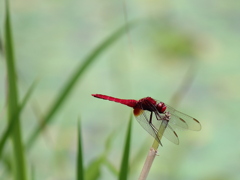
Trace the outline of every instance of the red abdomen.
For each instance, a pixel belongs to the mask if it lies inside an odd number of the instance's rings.
[[[137,100],[129,99],[121,99],[105,95],[99,94],[92,94],[93,97],[94,95],[94,97],[106,100],[112,101],[126,105],[133,108],[136,106],[137,102]]]

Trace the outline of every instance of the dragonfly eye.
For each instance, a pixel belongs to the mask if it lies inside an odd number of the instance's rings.
[[[165,111],[167,107],[166,106],[163,102],[159,102],[161,103],[158,103],[156,107],[157,109],[160,113],[164,113],[164,111]]]

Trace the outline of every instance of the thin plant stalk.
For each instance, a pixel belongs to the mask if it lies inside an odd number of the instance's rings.
[[[153,143],[151,148],[150,149],[146,159],[140,175],[139,178],[139,180],[146,180],[146,179],[151,168],[153,162],[156,156],[158,147],[159,147],[159,142],[155,139]],[[161,141],[163,134],[167,126],[168,122],[164,120],[163,120],[159,128],[158,133],[159,140]]]
[[[5,40],[6,64],[7,66],[7,85],[8,107],[8,114],[9,124],[10,124],[13,116],[17,114],[17,116],[13,118],[16,118],[11,136],[12,136],[13,148],[13,152],[15,164],[15,178],[13,179],[20,180],[25,180],[27,179],[26,164],[23,144],[22,141],[22,134],[21,130],[19,114],[18,113],[19,111],[17,86],[16,73],[16,72],[13,43],[12,33],[10,19],[9,5],[9,1],[7,0],[5,2],[6,7],[5,14],[5,34],[4,32]]]
[[[83,158],[82,145],[82,139],[81,135],[82,137],[81,133],[82,135],[80,121],[79,119],[78,124],[78,146],[77,161],[77,166],[76,173],[77,171],[77,176],[76,180],[83,180],[85,179],[84,176]]]
[[[187,91],[189,88],[193,80],[194,74],[195,71],[192,71],[192,69],[195,69],[195,64],[192,64],[190,67],[188,72],[181,85],[181,86],[175,94],[172,99],[172,103],[173,101],[175,105],[177,103],[180,101],[180,97],[183,97],[183,93]],[[158,150],[159,145],[158,141],[154,140],[153,144],[149,151],[148,155],[145,161],[142,171],[140,175],[139,180],[145,180],[147,177],[153,162],[157,153],[157,148]],[[167,123],[165,123],[165,126],[160,126],[158,132],[159,140],[161,140],[163,134],[167,126]]]
[[[173,96],[171,100],[172,104],[178,104],[181,99],[190,87],[193,80],[195,76],[196,69],[195,65],[196,67],[195,61],[190,67],[185,77],[182,82],[180,87],[177,91]],[[157,153],[157,148],[158,150],[159,145],[158,141],[154,140],[153,144],[149,151],[148,155],[145,161],[142,171],[140,175],[139,180],[144,180],[146,179],[149,172],[154,159]],[[158,132],[159,140],[161,140],[163,134],[167,126],[167,122],[165,126],[160,126]]]
[[[126,180],[128,176],[129,168],[129,162],[130,150],[131,140],[132,118],[132,113],[130,117],[130,118],[127,132],[126,137],[124,149],[121,165],[120,171],[119,174],[119,180]]]
[[[181,84],[177,90],[172,97],[170,101],[173,106],[174,103],[175,107],[176,107],[184,97],[190,88],[193,82],[195,77],[196,77],[197,68],[196,65],[197,65],[195,61],[193,61],[190,65],[186,73],[184,78],[183,79]]]

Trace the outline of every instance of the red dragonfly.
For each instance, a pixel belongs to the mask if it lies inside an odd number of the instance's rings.
[[[179,143],[179,139],[177,134],[172,127],[178,128],[179,127],[183,129],[187,129],[197,131],[201,130],[201,125],[199,121],[192,117],[180,112],[176,110],[170,106],[162,102],[156,100],[150,97],[146,97],[139,100],[127,99],[121,99],[105,95],[99,94],[92,94],[94,97],[106,100],[112,101],[126,105],[133,108],[134,115],[142,127],[151,135],[158,141],[158,143],[162,145],[160,140],[161,140],[162,135],[172,142],[178,145]],[[165,129],[162,133],[164,134],[159,134],[159,130],[161,127]]]

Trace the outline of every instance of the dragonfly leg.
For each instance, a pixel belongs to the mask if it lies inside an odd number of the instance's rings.
[[[152,113],[154,112],[151,112],[149,120],[149,123],[152,124]]]
[[[156,119],[160,121],[161,119],[162,121],[165,115],[161,116],[161,114],[157,113],[155,113],[155,115]]]
[[[169,121],[171,117],[171,114],[169,112],[165,112],[165,113],[161,115],[162,114],[156,113],[155,112],[156,119],[160,121],[161,120],[165,120]]]
[[[171,114],[169,112],[165,112],[164,120],[165,120],[169,121],[171,117]]]

